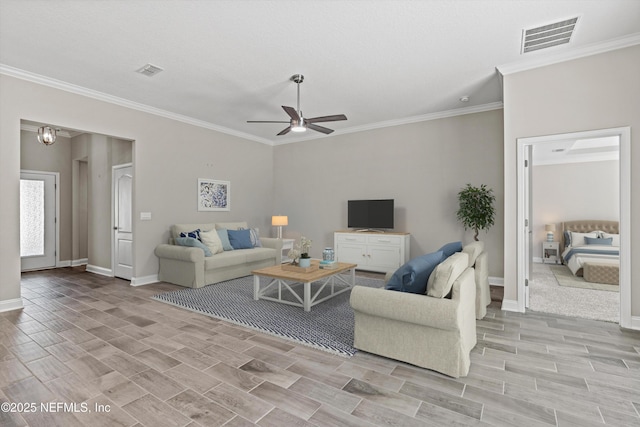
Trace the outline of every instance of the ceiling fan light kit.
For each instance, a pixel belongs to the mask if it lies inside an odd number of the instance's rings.
[[[300,85],[304,80],[304,76],[301,74],[295,74],[289,79],[297,84],[297,108],[282,106],[283,110],[289,115],[290,121],[247,121],[247,123],[289,123],[289,126],[277,134],[279,136],[284,135],[290,132],[305,132],[309,129],[326,134],[330,134],[334,130],[321,126],[317,125],[314,123],[323,122],[347,120],[347,117],[343,114],[317,117],[308,119],[304,118],[300,106]]]

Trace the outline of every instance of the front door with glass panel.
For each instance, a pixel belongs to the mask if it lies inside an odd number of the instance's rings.
[[[21,172],[20,187],[20,243],[21,265],[22,271],[49,268],[56,267],[56,186],[57,174],[53,173],[31,172]]]

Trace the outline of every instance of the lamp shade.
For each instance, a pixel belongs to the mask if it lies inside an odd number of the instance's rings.
[[[288,224],[288,216],[272,216],[272,226],[287,226]]]

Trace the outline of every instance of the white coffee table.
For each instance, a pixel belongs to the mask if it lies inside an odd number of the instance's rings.
[[[355,269],[358,264],[338,263],[337,268],[333,269],[318,269],[308,272],[300,272],[283,270],[281,264],[252,271],[254,278],[254,300],[262,299],[305,308],[304,311],[310,311],[311,307],[349,290],[355,285]],[[322,281],[319,289],[312,296],[311,291],[311,282]],[[260,277],[268,277],[273,280],[260,290]],[[282,300],[283,290],[289,292],[296,301]],[[302,297],[292,288],[300,284],[304,287]],[[320,293],[329,285],[329,294],[319,299]],[[350,271],[349,281],[338,274]],[[267,292],[271,292],[277,288],[277,297],[268,296]],[[319,260],[312,260],[312,267],[319,267]]]

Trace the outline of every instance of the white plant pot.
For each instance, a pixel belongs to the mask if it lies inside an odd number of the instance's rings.
[[[311,261],[311,259],[309,258],[300,258],[299,261],[299,265],[301,268],[305,268],[310,267]]]

